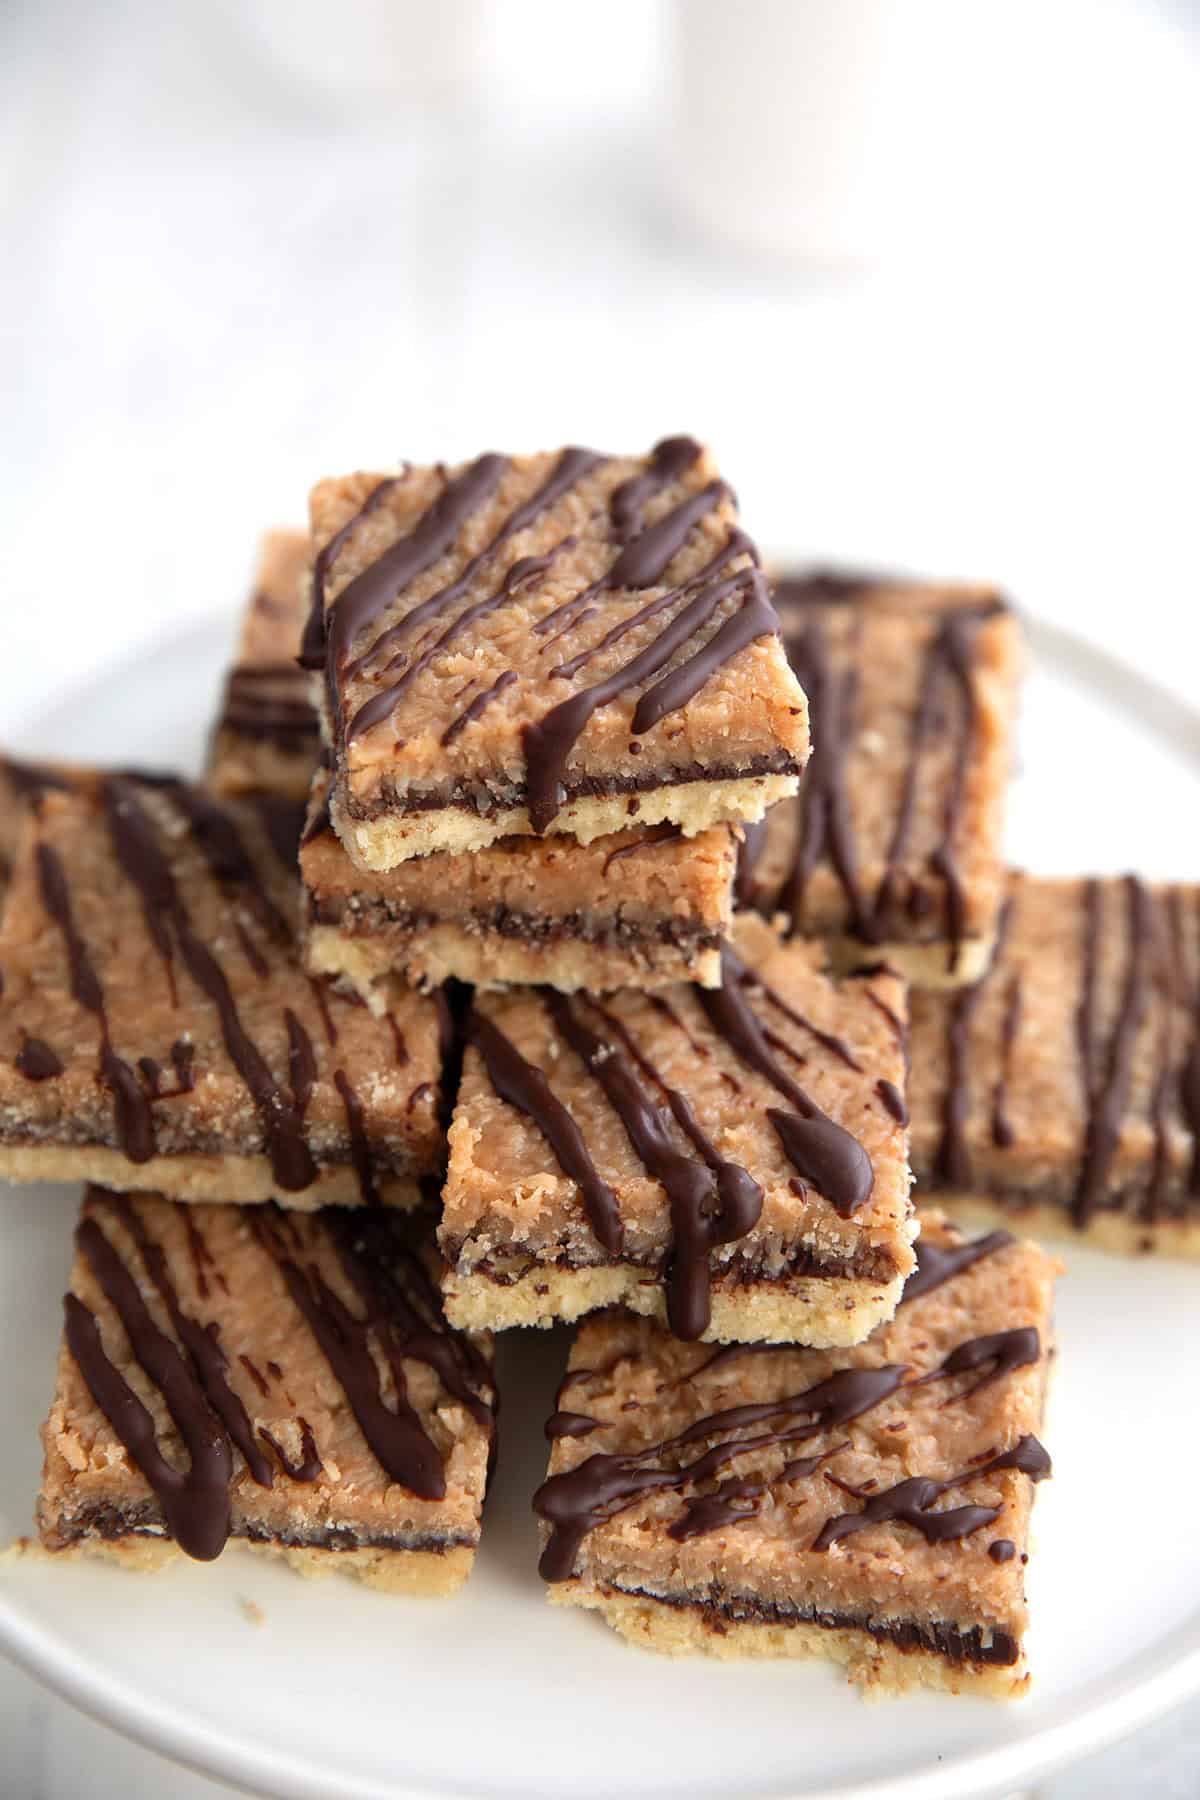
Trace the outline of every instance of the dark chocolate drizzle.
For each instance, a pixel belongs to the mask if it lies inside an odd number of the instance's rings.
[[[743,1063],[760,1074],[787,1099],[793,1111],[770,1108],[767,1114],[790,1161],[804,1180],[812,1184],[844,1216],[850,1216],[868,1201],[874,1184],[873,1167],[864,1146],[824,1114],[774,1057],[762,1026],[744,994],[746,970],[734,951],[726,945],[722,953],[722,988],[714,990],[696,989],[697,998],[712,1025]],[[765,986],[756,975],[752,981],[766,992]]]
[[[234,1468],[230,1440],[198,1377],[176,1345],[157,1327],[130,1273],[95,1219],[86,1216],[77,1230],[77,1242],[102,1290],[121,1320],[137,1363],[161,1394],[190,1459],[186,1470],[178,1469],[163,1456],[151,1414],[106,1354],[95,1315],[71,1292],[64,1300],[66,1342],[94,1399],[157,1496],[170,1531],[182,1550],[198,1560],[213,1560],[225,1545],[230,1529],[229,1487]]]
[[[632,1147],[649,1174],[663,1186],[671,1209],[672,1245],[666,1270],[667,1312],[672,1331],[685,1341],[701,1337],[712,1319],[709,1258],[712,1248],[744,1236],[759,1220],[763,1198],[762,1189],[744,1168],[719,1156],[686,1097],[670,1086],[642,1053],[622,1021],[595,1002],[590,1003],[611,1035],[606,1040],[593,1031],[564,995],[547,993],[544,1000],[558,1033],[575,1052],[601,1088],[624,1127]],[[680,1150],[673,1140],[666,1115],[638,1079],[638,1068],[662,1091],[677,1125],[693,1145],[694,1155]]]
[[[600,1421],[586,1414],[561,1409],[555,1411],[547,1421],[544,1430],[548,1440],[553,1441],[565,1437],[578,1437],[588,1435],[599,1426]]]
[[[947,1356],[939,1367],[923,1379],[931,1381],[980,1371],[978,1380],[966,1385],[955,1398],[961,1401],[1020,1368],[1037,1363],[1041,1354],[1040,1334],[1034,1326],[1024,1326],[978,1337],[960,1344]]]
[[[1135,876],[1128,876],[1124,882],[1127,914],[1127,972],[1119,1015],[1106,1051],[1096,1042],[1094,1022],[1100,954],[1099,884],[1091,881],[1086,889],[1083,992],[1078,1019],[1083,1084],[1087,1114],[1082,1162],[1073,1205],[1074,1224],[1083,1228],[1106,1196],[1109,1175],[1129,1101],[1135,1046],[1150,997],[1150,960],[1153,944],[1153,904],[1148,890]]]
[[[631,729],[636,737],[692,696],[717,668],[755,638],[775,632],[779,627],[760,571],[749,569],[733,575],[709,580],[688,600],[650,644],[600,682],[578,691],[558,704],[525,730],[529,817],[536,833],[549,828],[565,799],[564,775],[569,754],[594,713],[623,693],[659,674],[676,653],[699,633],[726,600],[739,593],[742,602],[700,650],[644,692],[636,705]],[[617,579],[620,563],[657,528],[653,527],[630,545],[610,571],[609,584],[614,587],[651,584]],[[635,567],[635,574],[650,569],[656,580],[658,563],[652,559]],[[678,590],[679,598],[687,594],[687,587]],[[666,525],[675,514],[658,523]]]
[[[1003,1507],[966,1505],[940,1511],[931,1510],[939,1497],[977,1477],[1012,1468],[1037,1483],[1051,1474],[1050,1458],[1037,1438],[1027,1434],[1011,1448],[970,1469],[941,1480],[920,1476],[912,1477],[866,1499],[861,1512],[840,1514],[826,1521],[811,1548],[819,1552],[876,1523],[903,1522],[918,1531],[930,1545],[961,1539],[997,1519]]]
[[[445,1496],[443,1459],[408,1399],[403,1359],[419,1360],[432,1368],[448,1391],[491,1426],[492,1404],[468,1383],[479,1376],[480,1365],[468,1343],[449,1332],[433,1288],[418,1259],[403,1240],[401,1223],[386,1209],[350,1216],[337,1209],[325,1209],[321,1222],[333,1238],[344,1272],[364,1307],[360,1316],[352,1312],[329,1286],[314,1263],[301,1264],[291,1247],[277,1208],[253,1208],[247,1215],[262,1245],[273,1256],[286,1285],[343,1390],[372,1453],[388,1475],[418,1497],[435,1501]],[[376,1348],[392,1377],[394,1392],[391,1406],[384,1397]]]
[[[784,638],[790,661],[808,697],[814,749],[805,776],[800,829],[781,893],[760,893],[753,875],[763,839],[747,837],[742,856],[741,901],[770,913],[783,904],[796,931],[803,930],[808,886],[816,867],[827,862],[839,881],[846,903],[850,934],[869,944],[886,940],[899,905],[919,906],[928,898],[906,873],[925,753],[947,730],[948,711],[954,736],[950,781],[942,809],[940,838],[925,861],[944,891],[951,970],[958,965],[965,919],[965,893],[956,858],[978,712],[973,679],[978,626],[1005,610],[1003,601],[991,600],[947,613],[926,648],[899,806],[880,883],[873,895],[864,890],[846,781],[847,767],[857,736],[858,672],[852,662],[843,668],[831,650],[821,606],[855,601],[871,588],[870,580],[820,577],[779,583],[778,599],[789,610],[809,610],[802,628]]]
[[[351,1159],[357,1179],[362,1202],[369,1206],[378,1206],[380,1202],[374,1180],[371,1150],[366,1128],[362,1102],[344,1070],[340,1068],[334,1073],[334,1084],[343,1103],[351,1149]]]
[[[413,609],[373,641],[349,668],[344,666],[352,638],[418,575],[448,551],[468,518],[489,500],[510,465],[506,457],[483,456],[449,486],[414,530],[348,586],[333,607],[329,649],[331,681],[352,677],[385,650],[391,650],[466,592],[474,578],[508,540],[522,532],[546,509],[552,507],[603,459],[593,452],[572,446],[562,453],[549,477],[531,498],[507,517],[483,550],[470,559],[455,579]],[[346,732],[347,740],[359,736],[390,717],[412,678],[464,627],[505,602],[541,559],[520,559],[493,595],[465,610],[428,650],[418,655],[395,684],[372,695],[356,712]],[[362,594],[354,596],[344,651],[334,642],[338,610],[362,583]],[[424,530],[437,551],[432,557],[416,546]],[[385,581],[376,573],[388,569]]]
[[[155,1152],[153,1118],[149,1102],[133,1069],[113,1050],[103,988],[93,964],[89,950],[76,925],[67,876],[57,853],[45,842],[36,845],[36,861],[42,905],[63,936],[68,956],[72,997],[97,1019],[100,1035],[99,1074],[113,1097],[115,1123],[121,1150],[134,1163],[148,1162]]]
[[[444,731],[440,741],[444,747],[450,743],[469,725],[475,722],[497,698],[520,679],[517,672],[511,669],[503,671],[489,687],[474,698],[467,707],[454,718]]]
[[[1009,1246],[1015,1241],[1011,1234],[1000,1229],[987,1235],[964,1243],[942,1247],[921,1236],[915,1247],[917,1267],[905,1284],[901,1305],[924,1297],[948,1280],[952,1279],[981,1260]]]
[[[36,1082],[55,1078],[63,1072],[63,1064],[53,1048],[41,1038],[25,1035],[15,1058],[15,1067],[26,1079]]]
[[[999,912],[996,935],[988,964],[979,980],[956,993],[948,1005],[946,1034],[947,1082],[943,1103],[941,1138],[934,1167],[938,1181],[951,1188],[968,1189],[973,1182],[973,1163],[967,1138],[972,1100],[970,1080],[970,1039],[975,1016],[988,985],[1001,962],[1019,903],[1019,890],[1013,889],[1006,895]]]
[[[528,1118],[544,1136],[567,1175],[578,1184],[590,1225],[600,1245],[613,1257],[621,1253],[624,1236],[617,1199],[592,1162],[584,1137],[570,1114],[553,1093],[542,1071],[527,1061],[494,1022],[475,1010],[468,1020],[467,1033],[483,1059],[489,1079],[498,1096]]]
[[[317,1449],[311,1426],[303,1417],[297,1417],[296,1423],[301,1433],[301,1457],[294,1462],[286,1452],[275,1435],[264,1427],[260,1427],[259,1436],[273,1452],[283,1472],[291,1480],[302,1483],[316,1482],[324,1471],[324,1466]]]
[[[327,622],[325,604],[326,583],[337,558],[360,524],[384,503],[400,482],[402,475],[384,478],[371,492],[362,506],[316,555],[313,571],[310,610],[304,629],[298,662],[302,668],[312,671],[320,670],[324,666],[327,638]]]
[[[877,1368],[840,1370],[801,1393],[774,1400],[727,1408],[697,1420],[677,1435],[628,1454],[595,1453],[572,1469],[550,1476],[533,1497],[534,1510],[553,1527],[538,1567],[544,1579],[551,1583],[570,1579],[578,1550],[587,1532],[634,1504],[644,1492],[680,1490],[713,1477],[743,1453],[802,1442],[864,1414],[896,1393],[908,1370],[901,1364]],[[671,1466],[663,1461],[706,1439],[718,1440],[693,1461]]]
[[[884,1107],[896,1123],[901,1126],[907,1125],[909,1121],[908,1109],[904,1095],[896,1085],[884,1077],[876,1081],[876,1091]]]
[[[114,780],[105,784],[104,797],[115,854],[125,876],[140,892],[147,917],[153,908],[165,935],[169,923],[185,969],[217,1010],[226,1049],[249,1091],[260,1120],[275,1179],[286,1191],[299,1191],[316,1180],[316,1164],[304,1138],[299,1110],[278,1086],[263,1055],[245,1031],[227,977],[217,958],[196,932],[174,876],[148,816],[129,782]],[[238,871],[245,854],[238,839],[217,828],[214,819],[223,816],[206,800],[194,809],[213,857],[222,859],[222,865]],[[259,887],[256,879],[249,883],[252,893]]]

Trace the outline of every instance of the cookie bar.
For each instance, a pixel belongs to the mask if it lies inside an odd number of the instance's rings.
[[[1076,1236],[1111,1250],[1200,1255],[1200,886],[1151,886],[1132,877],[1058,880],[1017,875],[1011,878],[995,951],[982,981],[956,995],[913,995],[911,1033],[912,1158],[919,1189],[959,1215],[1014,1218],[1037,1234]]]
[[[325,733],[333,757],[332,824],[360,868],[382,870],[431,851],[474,851],[504,836],[560,832],[584,842],[629,826],[675,822],[689,835],[722,821],[757,818],[771,801],[793,792],[808,749],[806,703],[780,647],[777,621],[753,547],[737,526],[734,500],[708,453],[690,439],[675,437],[642,458],[604,456],[579,448],[521,458],[490,454],[458,467],[406,468],[390,476],[360,474],[319,483],[311,498],[314,592],[302,659],[320,673]]]
[[[297,947],[299,893],[293,866],[282,861],[256,808],[225,804],[176,780],[97,776],[66,791],[46,791],[20,849],[0,932],[0,1176],[18,1180],[92,1179],[163,1191],[175,1198],[261,1201],[274,1195],[297,1207],[378,1200],[415,1204],[419,1178],[439,1172],[445,1149],[439,1106],[445,1005],[396,986],[383,1019],[306,974]]]
[[[719,984],[721,943],[730,925],[738,843],[729,827],[713,827],[688,840],[674,824],[607,835],[586,846],[561,835],[505,838],[476,853],[434,855],[404,862],[386,873],[364,872],[353,865],[329,823],[318,791],[315,812],[299,853],[305,892],[305,955],[310,970],[347,981],[374,1007],[395,972],[419,987],[453,978],[483,987],[507,983],[541,983],[563,991],[656,988],[688,979],[711,987]]]
[[[617,1303],[667,1322],[680,1338],[787,1340],[825,1345],[856,1343],[893,1311],[913,1262],[904,1102],[904,987],[887,971],[835,983],[823,971],[821,945],[782,943],[766,922],[746,916],[724,955],[722,989],[677,986],[657,995],[623,991],[603,1000],[530,989],[476,997],[454,1118],[440,1242],[447,1261],[446,1314],[459,1326],[547,1325]]]
[[[55,1395],[43,1432],[45,1464],[37,1517],[43,1543],[54,1552],[105,1554],[133,1568],[154,1568],[179,1554],[212,1561],[230,1540],[282,1556],[307,1575],[342,1570],[392,1592],[447,1593],[464,1581],[474,1560],[494,1432],[494,1396],[490,1340],[453,1332],[442,1317],[429,1216],[361,1209],[287,1215],[273,1207],[181,1206],[161,1198],[90,1189],[79,1221]]]
[[[646,1320],[614,1312],[584,1323],[575,1339],[557,1410],[549,1422],[550,1475],[533,1502],[544,1523],[541,1569],[553,1601],[594,1609],[631,1643],[670,1653],[705,1652],[720,1657],[817,1655],[839,1662],[854,1681],[884,1692],[921,1686],[1009,1698],[1026,1687],[1024,1578],[1034,1485],[1051,1471],[1040,1441],[1048,1361],[1054,1264],[1037,1248],[1000,1232],[970,1243],[935,1218],[922,1229],[918,1269],[893,1320],[852,1352],[751,1345],[710,1352],[679,1342]]]
[[[921,986],[975,980],[987,960],[1003,888],[1002,833],[1022,651],[1018,621],[992,589],[909,584],[877,578],[815,575],[782,579],[774,588],[787,652],[810,701],[814,752],[801,792],[747,832],[740,884],[741,903],[787,919],[791,931],[830,939],[840,960],[861,958],[863,944]]]
[[[263,535],[255,584],[244,613],[236,662],[227,678],[221,710],[210,741],[207,782],[217,793],[230,796],[259,791],[290,798],[299,804],[306,801],[319,750],[319,720],[310,692],[310,678],[296,663],[307,606],[308,536],[300,530],[276,529]]]

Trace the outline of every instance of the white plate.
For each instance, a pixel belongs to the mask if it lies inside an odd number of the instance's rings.
[[[567,1796],[838,1796],[842,1800],[963,1800],[1027,1781],[1130,1730],[1200,1687],[1200,1536],[1193,1517],[1200,1484],[1200,1433],[1194,1431],[1198,1270],[1072,1253],[1059,1296],[1060,1357],[1048,1434],[1056,1478],[1039,1492],[1031,1569],[1033,1697],[1014,1706],[930,1696],[870,1707],[823,1663],[731,1665],[665,1661],[627,1648],[594,1619],[548,1608],[537,1577],[529,1496],[545,1464],[541,1429],[564,1352],[564,1336],[510,1334],[502,1344],[501,1460],[476,1573],[458,1599],[422,1602],[377,1596],[340,1577],[315,1585],[233,1549],[216,1565],[139,1578],[101,1567],[16,1562],[0,1574],[0,1645],[93,1715],[198,1768],[272,1795],[328,1797]],[[1027,702],[1012,837],[1013,856],[1044,870],[1137,866],[1151,873],[1196,874],[1195,849],[1173,823],[1200,817],[1200,719],[1085,646],[1040,628]],[[39,1472],[38,1426],[49,1397],[76,1196],[69,1189],[0,1189],[0,1538],[26,1531]],[[42,718],[20,747],[160,765],[196,762],[229,628],[215,625],[155,647]]]

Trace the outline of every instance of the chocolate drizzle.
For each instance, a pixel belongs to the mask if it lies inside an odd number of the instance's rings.
[[[1019,1368],[1037,1363],[1041,1354],[1040,1335],[1035,1327],[1025,1326],[977,1337],[959,1345],[926,1380],[934,1380],[979,1371],[979,1379],[964,1387],[955,1398],[963,1400]]]
[[[974,1018],[989,983],[1001,961],[1012,929],[1019,898],[1015,888],[1006,895],[998,916],[996,936],[987,967],[979,980],[955,994],[948,1005],[946,1047],[948,1071],[942,1118],[942,1133],[935,1164],[937,1180],[948,1187],[965,1190],[973,1183],[973,1164],[966,1134],[971,1110],[970,1064],[970,1039]],[[1013,1026],[1014,1035],[1020,1015]]]
[[[750,569],[731,576],[709,580],[681,608],[653,641],[602,681],[578,691],[555,706],[525,731],[529,817],[535,831],[544,832],[553,822],[565,797],[563,779],[569,754],[594,713],[621,694],[659,674],[681,648],[693,638],[732,595],[741,594],[741,603],[700,650],[643,693],[634,711],[631,731],[638,736],[691,697],[719,666],[756,637],[777,631],[777,621],[768,599],[765,581],[758,570]],[[609,575],[612,587],[651,584],[617,579],[620,562],[650,535],[649,530],[627,548]],[[651,570],[651,581],[658,575],[656,559],[635,565],[634,573]],[[674,515],[658,523],[666,525]]]
[[[847,782],[847,768],[857,742],[859,672],[852,660],[846,666],[830,647],[828,627],[821,608],[861,600],[873,585],[870,581],[819,578],[780,583],[777,597],[787,613],[804,612],[804,625],[784,638],[790,661],[808,697],[814,749],[805,776],[799,833],[781,893],[760,894],[753,874],[763,840],[748,838],[743,850],[742,901],[769,913],[783,904],[796,932],[804,928],[808,886],[817,867],[827,863],[839,881],[846,904],[849,933],[867,943],[884,942],[902,904],[916,917],[930,898],[908,866],[927,752],[950,731],[949,779],[941,811],[940,836],[924,862],[943,890],[951,969],[957,966],[965,925],[966,896],[956,858],[966,799],[966,783],[979,724],[974,673],[978,627],[1006,609],[998,598],[950,611],[940,620],[927,645],[912,723],[908,759],[883,873],[873,895],[864,890]]]
[[[334,1073],[334,1084],[343,1102],[351,1148],[351,1158],[358,1182],[362,1202],[369,1206],[378,1206],[379,1197],[374,1180],[370,1145],[365,1125],[362,1103],[344,1070],[340,1068]]]
[[[624,1236],[617,1199],[596,1168],[578,1126],[554,1094],[540,1069],[527,1061],[501,1030],[489,1019],[475,1011],[468,1020],[467,1035],[481,1053],[491,1084],[500,1098],[528,1117],[549,1143],[564,1172],[578,1185],[591,1227],[602,1247],[613,1257],[621,1253]]]
[[[115,853],[124,874],[140,893],[147,918],[153,909],[170,955],[169,924],[184,967],[216,1008],[226,1049],[250,1093],[261,1123],[275,1178],[287,1192],[309,1187],[316,1178],[316,1164],[302,1134],[300,1114],[290,1098],[281,1091],[259,1049],[245,1031],[225,972],[210,948],[199,937],[151,823],[129,782],[114,780],[104,785],[104,797]],[[221,814],[206,801],[196,808],[196,817],[205,821],[205,839],[213,858],[221,858],[236,871],[244,854],[237,838],[215,828]],[[259,891],[256,879],[250,883],[252,893]]]
[[[876,1091],[883,1105],[895,1122],[902,1127],[909,1123],[909,1113],[904,1095],[894,1082],[881,1077],[876,1083]]]
[[[546,1438],[551,1441],[566,1437],[578,1437],[588,1435],[599,1426],[600,1421],[588,1415],[566,1410],[556,1410],[547,1421],[544,1429]]]
[[[51,846],[39,842],[35,850],[41,903],[62,934],[67,949],[72,997],[97,1019],[100,1033],[99,1072],[113,1097],[115,1123],[121,1150],[134,1163],[148,1162],[155,1152],[153,1119],[149,1102],[132,1068],[113,1050],[103,988],[75,920],[68,881],[61,861]]]
[[[901,1301],[902,1305],[924,1297],[947,1281],[962,1273],[979,1261],[1013,1244],[1015,1240],[1009,1232],[998,1230],[985,1236],[959,1244],[941,1247],[922,1235],[915,1247],[917,1263],[916,1269],[906,1282]]]
[[[450,743],[469,725],[475,722],[494,701],[519,679],[515,670],[505,670],[488,688],[474,698],[466,708],[453,719],[442,734],[441,741],[443,747]]]
[[[322,1216],[323,1227],[332,1235],[345,1276],[360,1298],[362,1314],[354,1314],[330,1287],[314,1263],[302,1264],[293,1254],[276,1209],[259,1208],[249,1218],[260,1242],[273,1256],[294,1303],[302,1313],[346,1397],[373,1455],[388,1475],[420,1499],[441,1500],[446,1492],[443,1458],[408,1398],[404,1359],[422,1361],[435,1372],[445,1388],[492,1431],[490,1376],[467,1341],[448,1331],[436,1292],[418,1259],[403,1240],[401,1222],[385,1209],[350,1217],[330,1208]],[[390,1405],[382,1389],[379,1357],[391,1375],[393,1392]]]
[[[672,1243],[666,1274],[668,1319],[675,1335],[688,1341],[703,1336],[711,1320],[709,1253],[714,1247],[737,1240],[755,1227],[762,1210],[763,1190],[744,1168],[721,1157],[703,1131],[687,1098],[668,1084],[638,1048],[623,1022],[595,1002],[591,1003],[612,1037],[602,1039],[578,1015],[565,995],[547,994],[544,1000],[560,1036],[572,1048],[601,1087],[646,1170],[665,1189],[671,1209]],[[666,1116],[638,1079],[638,1067],[663,1092],[676,1122],[695,1150],[692,1156],[676,1148]]]
[[[94,1218],[85,1217],[77,1232],[77,1241],[107,1299],[119,1316],[139,1366],[160,1393],[188,1453],[189,1467],[182,1471],[166,1460],[159,1444],[153,1418],[105,1352],[96,1316],[72,1293],[64,1301],[66,1342],[97,1404],[156,1494],[170,1531],[182,1550],[198,1560],[213,1560],[225,1545],[230,1529],[229,1485],[234,1471],[230,1440],[198,1377],[175,1344],[157,1327],[131,1275]]]
[[[329,648],[329,681],[336,687],[341,677],[350,679],[385,650],[390,651],[465,593],[475,577],[507,541],[527,528],[543,511],[553,506],[602,460],[594,452],[572,447],[562,452],[551,474],[534,495],[506,518],[484,549],[469,560],[455,579],[415,607],[382,634],[348,667],[344,666],[352,639],[408,584],[449,550],[469,517],[490,499],[510,465],[507,458],[486,455],[453,481],[415,529],[348,585],[333,608]],[[535,568],[537,559],[520,559],[493,595],[469,608],[445,630],[432,647],[417,656],[395,684],[371,696],[357,711],[346,734],[348,740],[365,733],[390,716],[412,678],[463,628],[505,602]],[[353,598],[343,641],[336,642],[337,614],[349,595]],[[429,557],[423,536],[437,549]]]
[[[628,1454],[595,1453],[573,1468],[549,1477],[534,1494],[533,1509],[553,1528],[538,1566],[548,1583],[570,1579],[581,1542],[589,1531],[632,1505],[643,1493],[682,1489],[711,1478],[744,1453],[802,1442],[862,1415],[894,1395],[908,1371],[900,1364],[877,1368],[840,1370],[800,1393],[768,1401],[727,1408],[695,1421],[675,1436]],[[691,1446],[709,1439],[717,1440],[694,1461],[668,1462],[684,1454]]]
[[[1018,1470],[1036,1483],[1051,1473],[1050,1458],[1034,1436],[1025,1436],[1010,1450],[993,1457],[981,1465],[941,1480],[919,1476],[910,1478],[866,1499],[861,1512],[840,1514],[826,1521],[811,1548],[818,1553],[872,1525],[899,1521],[918,1531],[930,1545],[962,1539],[999,1517],[1002,1506],[965,1505],[940,1511],[932,1510],[935,1502],[948,1492],[980,1476],[1006,1469]]]
[[[1072,1215],[1077,1226],[1085,1227],[1106,1195],[1109,1174],[1129,1100],[1135,1046],[1149,999],[1149,963],[1153,941],[1153,909],[1149,891],[1132,875],[1125,880],[1128,955],[1125,987],[1116,1026],[1104,1055],[1094,1041],[1095,992],[1099,969],[1098,884],[1091,882],[1086,889],[1083,992],[1078,1021],[1083,1082],[1087,1112],[1083,1156]]]
[[[63,1071],[63,1064],[51,1046],[37,1037],[26,1035],[14,1060],[17,1071],[30,1081],[38,1082],[59,1076]]]
[[[697,998],[713,1027],[744,1063],[761,1075],[787,1099],[793,1111],[770,1108],[767,1114],[790,1161],[804,1180],[812,1184],[844,1216],[850,1216],[868,1201],[874,1185],[873,1165],[863,1146],[840,1126],[826,1116],[774,1057],[762,1026],[743,992],[748,972],[728,944],[722,951],[722,988],[715,990],[697,990]],[[766,987],[756,975],[752,980],[766,992]]]
[[[326,584],[334,563],[358,526],[384,504],[403,478],[402,474],[381,480],[371,492],[358,512],[349,519],[317,554],[314,562],[310,610],[304,629],[300,654],[297,660],[302,668],[312,671],[320,670],[324,664],[327,638],[327,621],[325,607]]]

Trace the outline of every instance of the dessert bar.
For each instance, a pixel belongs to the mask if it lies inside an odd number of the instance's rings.
[[[1039,1235],[1074,1235],[1111,1250],[1200,1255],[1200,886],[1151,886],[1135,878],[1054,879],[1015,875],[1010,880],[995,951],[983,979],[956,995],[922,994],[912,996],[910,1095],[913,1163],[919,1189],[958,1213],[995,1220],[1008,1216]]]
[[[893,1321],[849,1353],[755,1344],[712,1351],[679,1342],[649,1321],[612,1311],[580,1327],[548,1432],[551,1473],[533,1502],[544,1523],[541,1568],[555,1602],[592,1608],[633,1644],[670,1653],[705,1652],[722,1657],[819,1655],[843,1664],[851,1678],[880,1692],[922,1686],[1007,1697],[1026,1686],[1024,1577],[1034,1485],[1051,1471],[1040,1439],[1048,1362],[1054,1264],[1038,1248],[1001,1232],[969,1243],[934,1217],[922,1230],[918,1266]]]
[[[178,1554],[212,1561],[230,1540],[281,1555],[307,1575],[343,1570],[393,1592],[445,1593],[462,1583],[474,1561],[494,1433],[494,1397],[490,1340],[453,1332],[442,1317],[430,1217],[368,1208],[287,1215],[275,1207],[181,1206],[159,1197],[88,1190],[78,1228],[55,1395],[43,1433],[45,1467],[37,1515],[43,1543],[54,1552],[103,1553],[133,1568],[154,1568]]]
[[[308,534],[297,530],[277,529],[263,535],[255,584],[244,612],[236,661],[227,678],[222,707],[210,741],[207,782],[218,793],[231,796],[260,791],[305,802],[319,750],[319,722],[310,694],[310,678],[296,662],[307,605]]]
[[[481,986],[537,982],[562,990],[660,987],[688,979],[711,987],[719,984],[721,943],[730,925],[738,843],[730,827],[712,827],[689,840],[671,823],[608,835],[587,845],[562,835],[505,838],[475,853],[434,855],[407,861],[385,873],[361,871],[349,860],[322,804],[322,776],[299,857],[305,889],[305,955],[310,970],[347,981],[374,1006],[394,971],[419,987],[455,978]]]
[[[284,860],[256,807],[225,804],[177,780],[96,775],[65,790],[45,790],[21,844],[0,931],[0,1176],[18,1180],[98,1180],[160,1190],[180,1199],[264,1200],[274,1195],[295,1207],[374,1201],[416,1203],[419,1178],[439,1173],[444,1153],[440,1090],[445,1003],[395,986],[382,1019],[304,972],[297,945],[299,894],[294,859]]]
[[[321,482],[310,499],[315,570],[303,661],[319,673],[325,735],[332,757],[331,821],[356,864],[377,871],[431,851],[475,851],[503,836],[560,832],[584,842],[633,825],[678,824],[689,835],[718,822],[759,817],[767,803],[793,791],[807,752],[807,706],[779,644],[777,619],[751,543],[737,526],[734,500],[707,452],[690,439],[674,437],[643,457],[611,457],[576,448],[523,458],[489,454],[457,467],[407,467],[390,476],[362,474]]]
[[[739,901],[770,916],[783,915],[791,931],[831,939],[836,957],[861,958],[863,944],[921,986],[973,981],[987,960],[1003,886],[1002,835],[1022,649],[1018,621],[991,589],[918,585],[872,578],[814,575],[780,580],[774,588],[788,654],[810,702],[814,751],[799,797],[783,803],[747,832],[739,885]]]
[[[648,995],[626,990],[603,999],[530,989],[476,996],[454,1118],[440,1241],[448,1263],[447,1314],[462,1326],[547,1325],[616,1302],[667,1321],[680,1337],[855,1344],[893,1311],[913,1262],[904,1102],[904,986],[885,970],[834,983],[823,971],[820,944],[783,944],[769,925],[747,914],[737,925],[717,991],[683,985]]]

